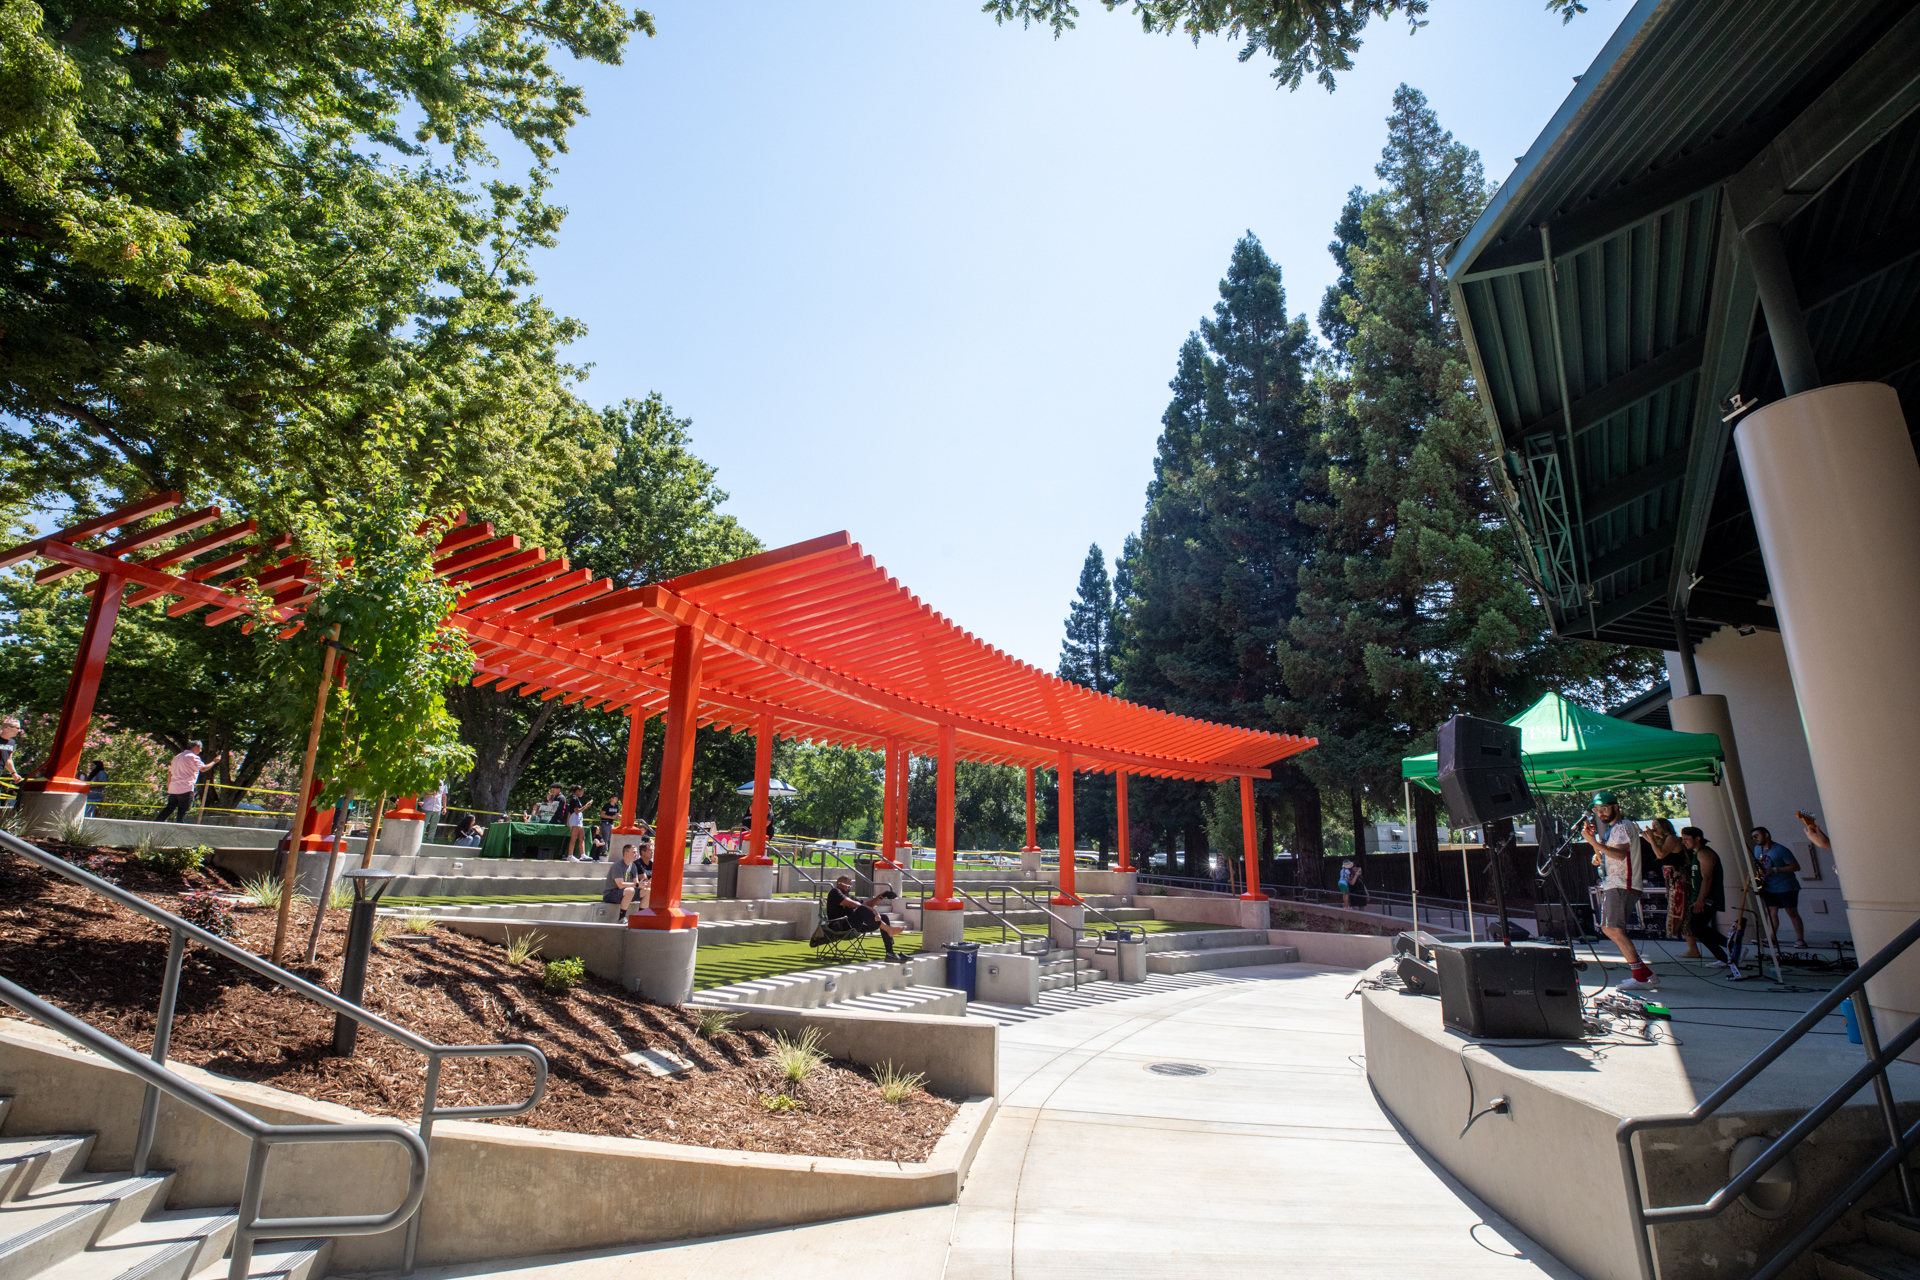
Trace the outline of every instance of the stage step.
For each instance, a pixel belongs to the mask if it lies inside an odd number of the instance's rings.
[[[1920,1280],[1920,1261],[1906,1253],[1876,1243],[1865,1242],[1823,1248],[1815,1252],[1816,1271],[1821,1280]]]
[[[1284,946],[1260,945],[1211,947],[1150,953],[1146,956],[1146,971],[1153,974],[1174,974],[1239,967],[1298,963],[1299,955],[1295,948]]]
[[[1920,1220],[1893,1209],[1883,1207],[1866,1211],[1865,1222],[1869,1242],[1920,1258]]]
[[[1148,956],[1174,951],[1190,951],[1267,945],[1267,933],[1262,930],[1218,929],[1196,929],[1148,934],[1145,943]]]

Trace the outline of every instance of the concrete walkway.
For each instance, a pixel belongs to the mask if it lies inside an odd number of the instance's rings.
[[[601,1280],[642,1271],[652,1280],[708,1280],[721,1275],[775,1275],[792,1280],[1069,1280],[1073,1277],[1472,1277],[1573,1276],[1463,1191],[1400,1137],[1363,1078],[1359,1001],[1345,999],[1355,974],[1296,965],[1189,975],[1131,999],[1091,1001],[1002,1028],[1002,1104],[958,1204],[755,1235],[483,1267],[423,1269],[421,1276],[513,1275],[528,1280]],[[1207,1074],[1163,1075],[1147,1068],[1168,1063],[1204,1068]]]

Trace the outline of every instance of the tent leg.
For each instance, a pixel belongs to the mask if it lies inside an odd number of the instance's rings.
[[[1730,787],[1723,780],[1714,784],[1723,802],[1733,835],[1742,842],[1743,855],[1741,861],[1743,880],[1742,900],[1745,905],[1750,899],[1749,888],[1754,877],[1753,860],[1739,828],[1737,815],[1732,800]],[[1774,962],[1776,981],[1779,985],[1786,985],[1774,933],[1763,903],[1754,903],[1753,909]]]
[[[1403,797],[1405,805],[1410,879],[1410,894],[1412,927],[1415,937],[1417,955],[1420,930],[1418,906],[1417,864],[1416,857],[1417,841],[1413,823],[1410,794],[1411,784],[1409,779],[1403,782]]]

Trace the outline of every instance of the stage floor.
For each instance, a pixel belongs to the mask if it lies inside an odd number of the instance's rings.
[[[1552,1044],[1472,1040],[1443,1028],[1438,997],[1411,995],[1385,984],[1364,991],[1368,1074],[1387,1107],[1440,1164],[1562,1259],[1589,1277],[1637,1278],[1614,1127],[1621,1118],[1686,1111],[1749,1061],[1838,982],[1842,974],[1787,967],[1785,987],[1766,976],[1729,984],[1711,961],[1680,961],[1677,943],[1645,947],[1660,980],[1656,991],[1627,993],[1669,1006],[1672,1021],[1641,1020],[1601,1012],[1607,1034]],[[1648,1204],[1695,1203],[1724,1184],[1731,1147],[1750,1133],[1776,1135],[1846,1078],[1865,1058],[1835,1013],[1744,1089],[1711,1120],[1693,1129],[1643,1135],[1639,1141]],[[1745,1275],[1827,1198],[1822,1189],[1842,1185],[1863,1151],[1885,1149],[1884,1129],[1869,1086],[1816,1133],[1795,1159],[1802,1189],[1784,1219],[1765,1221],[1737,1204],[1717,1219],[1655,1232],[1663,1279]],[[1612,947],[1581,948],[1583,994],[1590,1002],[1628,974]],[[1920,1066],[1900,1063],[1889,1073],[1908,1122],[1920,1111]],[[1485,1115],[1462,1133],[1470,1115],[1497,1095],[1511,1098],[1511,1113]],[[1844,1220],[1833,1239],[1858,1238]]]

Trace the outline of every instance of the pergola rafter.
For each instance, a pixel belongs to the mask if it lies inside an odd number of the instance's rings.
[[[1061,901],[1074,902],[1071,776],[1088,771],[1127,774],[1241,783],[1243,806],[1273,763],[1313,746],[1314,740],[1207,722],[1144,707],[1062,681],[990,646],[914,596],[841,532],[653,584],[624,588],[485,525],[456,521],[437,544],[433,568],[460,592],[445,625],[463,631],[474,647],[473,683],[629,715],[629,758],[619,831],[634,831],[640,727],[655,714],[667,717],[658,832],[668,855],[684,836],[693,729],[698,725],[884,752],[888,760],[882,864],[904,836],[905,761],[913,754],[935,755],[939,770],[934,911],[960,908],[952,890],[953,767],[961,759],[1027,769],[1031,826],[1033,773],[1051,767],[1061,776]],[[123,588],[137,586],[128,604],[168,599],[170,615],[206,610],[210,626],[256,610],[257,591],[270,593],[266,614],[290,636],[317,590],[309,561],[277,558],[291,543],[285,538],[223,551],[256,531],[250,520],[138,560],[126,557],[220,521],[218,507],[180,516],[91,550],[76,544],[140,524],[179,505],[169,493],[0,553],[0,568],[35,556],[52,562],[40,581],[92,571],[94,604],[63,717],[60,741],[35,789],[64,794],[85,793],[73,772]],[[680,860],[669,856],[634,927],[678,929],[696,922],[680,905]],[[327,833],[309,798],[298,841],[309,847]],[[765,806],[757,806],[751,862],[765,863]],[[1122,868],[1129,867],[1122,810]]]

